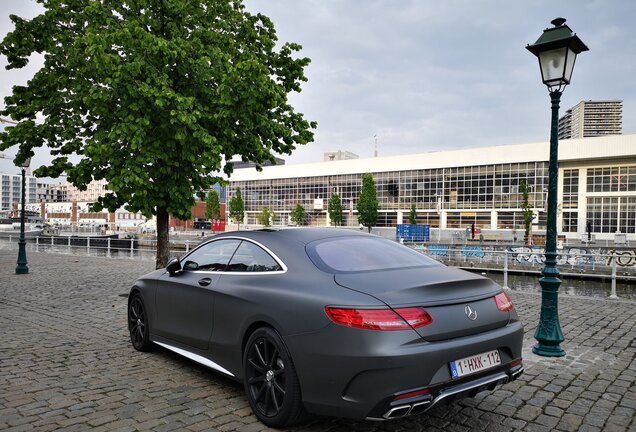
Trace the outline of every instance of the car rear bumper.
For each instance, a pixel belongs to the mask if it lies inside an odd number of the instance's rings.
[[[440,403],[476,394],[480,391],[491,389],[517,378],[524,369],[520,363],[523,337],[523,325],[518,321],[514,321],[503,327],[466,337],[434,342],[425,342],[414,331],[384,332],[353,329],[335,325],[331,325],[315,333],[285,337],[285,341],[291,352],[299,378],[304,404],[309,411],[317,414],[356,418],[369,418],[383,420],[421,413]],[[499,350],[502,365],[457,379],[451,379],[449,362],[493,350]],[[395,399],[400,395],[416,389],[427,389],[427,394],[409,399]]]
[[[366,419],[381,421],[394,419],[412,415],[421,414],[427,411],[436,405],[450,402],[467,397],[474,397],[478,392],[489,390],[494,390],[499,386],[515,380],[523,373],[524,369],[522,365],[518,365],[505,371],[474,378],[462,383],[457,383],[446,385],[442,385],[430,390],[427,394],[407,400],[402,400],[392,401],[389,399],[379,404]],[[380,416],[373,417],[378,413],[384,413]]]

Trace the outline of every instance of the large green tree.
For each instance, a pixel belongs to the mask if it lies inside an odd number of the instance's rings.
[[[220,209],[220,205],[218,192],[215,190],[210,190],[206,197],[206,202],[205,217],[208,219],[213,219],[215,220],[220,219],[221,214]]]
[[[262,14],[249,14],[240,0],[37,0],[45,11],[31,20],[10,16],[16,28],[0,42],[0,52],[6,57],[8,70],[26,67],[33,53],[43,53],[44,65],[25,86],[14,86],[12,95],[5,98],[5,108],[1,113],[19,123],[0,134],[0,151],[18,145],[17,163],[33,155],[37,147],[48,146],[55,159],[36,170],[35,175],[56,177],[65,172],[70,182],[82,190],[94,179],[107,179],[109,192],[94,205],[95,209],[107,208],[112,211],[124,204],[132,212],[140,211],[147,216],[156,215],[158,232],[157,265],[163,266],[168,258],[168,214],[181,219],[190,218],[196,192],[212,187],[225,161],[236,155],[260,165],[268,160],[274,161],[274,153],[290,154],[296,145],[311,142],[316,124],[308,121],[288,103],[288,94],[300,88],[309,59],[295,56],[301,47],[295,43],[278,44],[273,22]],[[227,163],[223,169],[227,175],[231,175],[232,165]]]
[[[366,227],[370,233],[372,227],[376,225],[378,213],[378,204],[376,186],[372,174],[366,172],[362,177],[362,186],[357,205],[359,223]]]
[[[342,203],[340,197],[337,193],[333,193],[328,203],[328,211],[331,222],[334,226],[338,226],[342,223],[343,217],[343,212]]]

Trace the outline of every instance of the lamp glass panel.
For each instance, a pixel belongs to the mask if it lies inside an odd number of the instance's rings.
[[[539,59],[544,84],[555,84],[563,81],[564,77],[566,58],[568,47],[564,47],[539,53]]]
[[[565,65],[565,70],[564,77],[568,84],[570,83],[574,65],[576,57],[576,54],[572,49],[568,48],[567,51],[567,55]]]

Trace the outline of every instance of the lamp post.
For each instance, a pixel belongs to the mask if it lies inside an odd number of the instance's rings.
[[[548,88],[550,94],[552,107],[550,143],[547,224],[545,251],[545,264],[540,281],[542,289],[542,299],[540,319],[534,336],[538,343],[532,348],[536,355],[555,357],[565,356],[565,352],[559,345],[564,339],[560,326],[558,314],[558,290],[561,283],[560,274],[556,266],[557,256],[556,248],[557,236],[556,216],[557,210],[558,160],[558,117],[560,98],[565,86],[569,84],[577,54],[588,50],[587,46],[579,39],[565,23],[565,18],[556,18],[551,22],[555,27],[546,29],[535,43],[526,47],[531,52],[538,57],[543,82]]]
[[[26,246],[25,235],[25,204],[26,206],[25,192],[26,188],[25,185],[26,181],[25,176],[25,170],[29,167],[31,158],[29,157],[20,165],[22,169],[21,200],[21,213],[19,245],[19,249],[16,270],[15,269],[16,274],[27,274],[29,271],[27,264],[26,251],[25,244]]]

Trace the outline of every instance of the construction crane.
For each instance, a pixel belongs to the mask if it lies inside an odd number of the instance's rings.
[[[3,118],[0,117],[0,123],[4,123],[8,124],[17,125],[17,122]],[[0,159],[13,159],[13,158],[2,153],[0,153]],[[26,174],[28,175],[32,175],[32,172],[30,166],[26,168]]]
[[[14,124],[14,125],[18,123],[5,119],[0,117],[0,123]],[[0,158],[5,159],[10,159],[12,158],[2,153],[0,153]]]
[[[14,121],[2,118],[0,118],[0,123],[4,123],[8,124],[17,125],[17,122],[14,122]]]

